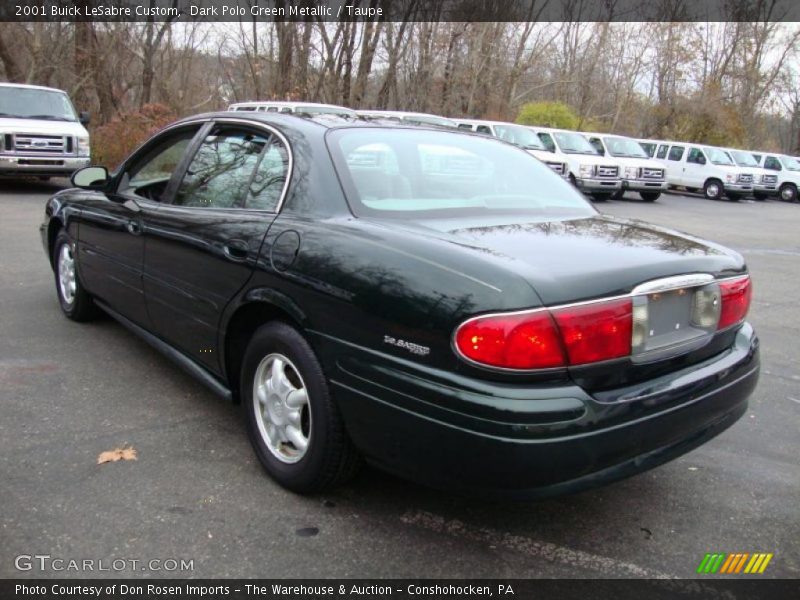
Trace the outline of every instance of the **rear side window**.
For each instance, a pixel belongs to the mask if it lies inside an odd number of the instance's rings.
[[[289,157],[287,149],[277,138],[272,137],[270,142],[263,151],[258,165],[250,183],[248,192],[245,202],[245,208],[275,212],[284,188],[289,169]]]
[[[683,156],[685,148],[681,146],[672,146],[669,152],[668,156],[668,160],[675,161],[680,161]]]
[[[657,158],[662,159],[666,158],[669,149],[669,145],[661,145],[658,150],[657,154]]]
[[[765,158],[764,168],[772,170],[776,170],[778,171],[783,170],[779,160],[774,157],[769,156]]]
[[[179,186],[173,204],[189,207],[208,208],[233,208],[242,207],[252,176],[262,154],[268,143],[268,136],[240,130],[215,130],[206,137],[193,157]]]
[[[468,124],[462,123],[457,125],[459,129],[472,130],[472,126]]]

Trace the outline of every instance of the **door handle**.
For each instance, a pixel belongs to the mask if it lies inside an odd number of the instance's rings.
[[[140,224],[136,221],[132,220],[127,223],[126,227],[129,233],[133,235],[140,235],[142,231]]]
[[[227,258],[233,261],[240,262],[246,260],[248,253],[248,244],[242,240],[234,239],[225,243],[223,251]]]

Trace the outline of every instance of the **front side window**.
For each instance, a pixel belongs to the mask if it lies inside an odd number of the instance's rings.
[[[598,154],[604,155],[605,154],[605,150],[601,141],[599,138],[590,138],[589,141],[595,149],[596,150]]]
[[[687,157],[687,162],[698,164],[705,164],[706,160],[704,155],[702,151],[698,148],[691,148]]]
[[[400,219],[421,219],[457,216],[489,216],[507,214],[523,214],[533,219],[546,219],[593,215],[595,211],[573,187],[541,162],[525,152],[492,139],[438,131],[371,129],[340,129],[331,131],[327,138],[336,167],[343,182],[349,204],[355,216]]]
[[[667,155],[669,150],[669,146],[667,145],[661,145],[658,150],[657,154],[657,158],[662,159],[664,159]]]
[[[552,137],[549,133],[543,132],[539,132],[538,136],[542,142],[542,143],[547,150],[551,152],[555,152],[556,148],[555,143]]]
[[[479,133],[486,135],[492,135],[492,131],[491,131],[490,127],[489,127],[485,125],[480,125],[478,126],[477,127],[476,132]]]
[[[656,144],[651,143],[639,142],[639,144],[645,152],[648,157],[653,157],[655,153],[656,148]]]
[[[776,157],[769,156],[765,158],[764,167],[767,169],[779,171],[783,169],[780,162]]]
[[[672,146],[669,151],[668,160],[675,161],[680,161],[683,156],[685,148],[681,146]]]
[[[127,166],[117,192],[131,194],[155,201],[161,201],[167,186],[197,131],[197,127],[191,127],[169,135],[158,142],[139,156],[134,157],[131,163]]]
[[[242,207],[255,169],[262,153],[268,142],[268,136],[240,130],[217,129],[205,138],[190,163],[176,193],[174,204],[189,207],[214,208],[231,208]]]

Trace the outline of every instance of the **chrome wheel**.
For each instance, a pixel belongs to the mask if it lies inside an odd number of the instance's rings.
[[[709,198],[716,199],[720,194],[720,186],[715,183],[709,183],[706,188],[706,193]]]
[[[308,450],[312,424],[307,389],[299,372],[292,362],[282,354],[272,353],[263,358],[256,369],[253,386],[253,405],[258,429],[265,444],[273,455],[283,463],[291,464],[300,461]]]
[[[59,288],[60,293],[63,300],[66,304],[70,305],[74,304],[76,291],[76,277],[73,250],[71,244],[65,242],[60,249],[58,258]]]
[[[785,201],[790,201],[794,200],[795,196],[795,190],[790,186],[783,186],[780,191],[781,199]]]

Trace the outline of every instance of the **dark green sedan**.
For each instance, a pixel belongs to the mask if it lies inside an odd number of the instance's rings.
[[[243,404],[249,437],[265,470],[284,487],[303,493],[318,491],[351,478],[363,460],[431,486],[531,497],[575,491],[638,473],[691,450],[727,428],[743,415],[759,374],[758,339],[745,319],[751,298],[750,276],[739,253],[671,230],[601,215],[558,175],[524,151],[496,139],[454,131],[334,118],[231,112],[188,117],[159,132],[112,173],[91,166],[74,174],[73,186],[49,199],[41,232],[61,309],[67,317],[82,322],[103,309],[220,394]]]

